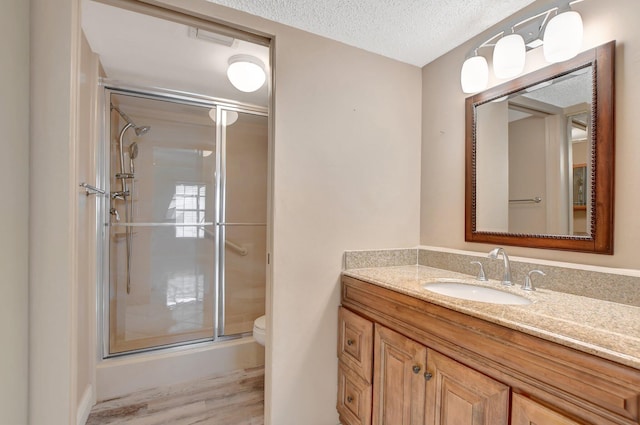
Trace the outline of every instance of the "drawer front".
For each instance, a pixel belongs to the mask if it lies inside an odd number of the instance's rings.
[[[350,368],[343,363],[339,361],[338,376],[338,395],[337,408],[341,421],[343,425],[371,425],[371,413],[372,385],[353,372]]]
[[[512,403],[512,425],[527,425],[534,424],[557,425],[582,425],[582,424],[566,417],[531,400],[519,394],[513,394]]]
[[[341,361],[355,372],[368,383],[372,383],[373,322],[359,316],[344,308],[340,307],[339,314],[339,329],[338,356]]]

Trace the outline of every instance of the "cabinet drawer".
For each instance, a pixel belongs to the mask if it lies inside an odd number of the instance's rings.
[[[343,363],[339,361],[338,374],[338,395],[337,408],[341,422],[345,425],[371,425],[371,408],[372,386],[362,378],[354,373],[350,368]]]
[[[557,425],[582,425],[582,422],[577,422],[554,411],[536,403],[533,401],[519,394],[513,394],[512,405],[512,425],[527,425],[534,424]]]
[[[340,307],[339,312],[339,328],[338,357],[345,365],[349,367],[369,384],[372,382],[372,362],[373,340],[373,323],[370,321],[359,316],[344,308]]]

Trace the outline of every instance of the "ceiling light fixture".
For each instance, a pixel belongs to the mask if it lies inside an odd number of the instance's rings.
[[[228,78],[234,87],[243,92],[255,92],[263,86],[266,80],[266,74],[263,63],[257,58],[247,55],[235,55],[230,58],[227,73]]]
[[[556,6],[546,9],[542,9],[531,17],[509,23],[506,30],[500,31],[478,46],[473,48],[472,52],[464,62],[461,71],[461,85],[464,93],[476,93],[485,89],[488,84],[488,71],[485,58],[478,54],[478,50],[485,48],[494,48],[493,55],[493,68],[496,78],[506,79],[515,77],[523,72],[526,59],[526,52],[542,46],[546,60],[552,63],[561,62],[575,57],[580,51],[582,45],[583,29],[582,20],[579,13],[570,9],[571,5],[584,0],[560,0],[555,2]]]

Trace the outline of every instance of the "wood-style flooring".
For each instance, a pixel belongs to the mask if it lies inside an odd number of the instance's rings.
[[[211,378],[178,385],[156,388],[101,402],[94,406],[86,425],[120,424],[135,425],[151,425],[160,424],[183,425],[264,425],[264,367],[256,368],[236,371]]]

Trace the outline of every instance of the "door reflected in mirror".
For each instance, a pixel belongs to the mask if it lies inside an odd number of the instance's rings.
[[[466,98],[466,113],[465,241],[612,254],[613,250],[614,151],[614,93],[615,41],[589,50],[566,62],[551,65]]]

